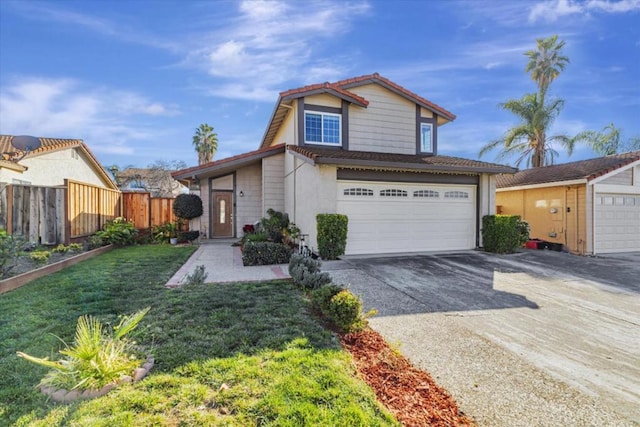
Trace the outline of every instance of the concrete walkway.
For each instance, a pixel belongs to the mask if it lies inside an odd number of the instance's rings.
[[[206,283],[248,282],[264,281],[289,278],[287,265],[251,266],[246,267],[243,265],[240,247],[231,245],[238,239],[225,239],[223,240],[208,240],[202,243],[198,249],[167,283],[166,287],[177,287],[183,284],[185,277],[193,272],[197,266],[204,265],[207,276]]]

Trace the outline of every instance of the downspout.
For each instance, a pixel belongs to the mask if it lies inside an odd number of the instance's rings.
[[[292,175],[293,183],[293,203],[292,222],[296,223],[296,191],[297,193],[296,183],[297,159],[294,155],[293,160],[293,177]],[[297,137],[298,121],[296,117],[294,117],[294,145],[298,145]],[[282,103],[281,104],[282,107],[292,110],[295,116],[295,109],[293,106]]]

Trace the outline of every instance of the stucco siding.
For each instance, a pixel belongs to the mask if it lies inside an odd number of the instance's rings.
[[[349,149],[356,151],[366,151],[407,154],[416,154],[416,109],[415,104],[396,94],[380,86],[371,84],[353,88],[349,90],[361,96],[370,101],[367,108],[351,106],[349,112]]]
[[[286,117],[275,136],[271,145],[277,145],[283,143],[290,144],[294,145],[297,144],[295,134],[295,116],[296,118],[295,110],[297,107],[295,102],[294,105],[294,109],[290,110]]]
[[[325,94],[320,94],[316,95],[311,95],[304,98],[305,104],[319,105],[329,107],[341,108],[341,99],[331,95]]]
[[[235,212],[236,221],[235,226],[236,236],[242,235],[242,227],[246,224],[252,224],[262,218],[262,169],[260,164],[239,169],[236,173]],[[238,197],[241,191],[243,192],[243,197]]]
[[[29,169],[21,173],[14,171],[3,169],[0,178],[2,181],[10,184],[14,181],[39,186],[55,186],[64,185],[64,180],[68,179],[90,184],[101,187],[108,187],[107,183],[98,174],[92,167],[87,159],[80,150],[74,148],[70,148],[23,159],[20,163]]]
[[[629,169],[621,171],[601,181],[601,184],[612,185],[624,185],[629,186],[633,185],[633,169],[629,167]]]
[[[588,229],[589,220],[587,212],[587,190],[585,184],[571,187],[562,186],[506,191],[500,191],[496,193],[496,204],[498,208],[498,212],[507,215],[520,215],[524,221],[528,222],[531,229],[530,234],[531,238],[537,238],[549,242],[560,243],[567,246],[570,251],[584,254],[589,252]],[[566,212],[569,207],[570,212]]]
[[[262,189],[263,199],[262,212],[265,213],[270,208],[279,211],[284,211],[285,207],[284,196],[284,163],[285,153],[274,155],[275,156],[265,157],[262,161]]]
[[[300,228],[301,233],[309,235],[308,245],[317,251],[317,232],[316,215],[319,213],[336,213],[337,203],[336,197],[337,189],[337,170],[335,166],[325,165],[320,165],[315,167],[305,163],[296,170],[296,192],[295,197],[296,201],[295,220],[296,225]]]

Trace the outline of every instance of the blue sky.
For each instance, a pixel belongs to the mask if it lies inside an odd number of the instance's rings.
[[[566,99],[566,105],[552,131],[573,134],[586,129],[600,130],[611,122],[623,130],[623,139],[640,135],[640,0],[539,0],[322,1],[110,1],[0,1],[0,133],[83,139],[103,164],[146,166],[157,160],[181,160],[192,166],[198,162],[191,142],[196,126],[207,121],[219,135],[218,159],[258,148],[279,91],[376,72],[457,114],[457,120],[439,129],[439,154],[477,159],[479,149],[515,123],[511,116],[497,107],[498,103],[535,91],[535,85],[524,72],[526,58],[522,53],[535,47],[535,39],[556,34],[566,42],[565,53],[572,60],[564,73],[552,84],[551,95]],[[580,147],[571,158],[561,155],[557,162],[595,157],[587,147]],[[494,161],[492,152],[482,160]]]

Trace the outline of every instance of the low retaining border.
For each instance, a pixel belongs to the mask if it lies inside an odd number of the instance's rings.
[[[34,280],[52,273],[56,272],[85,260],[109,251],[113,249],[114,245],[108,245],[71,257],[55,263],[50,264],[34,270],[2,280],[0,280],[0,294],[2,294],[18,288],[27,284]]]

